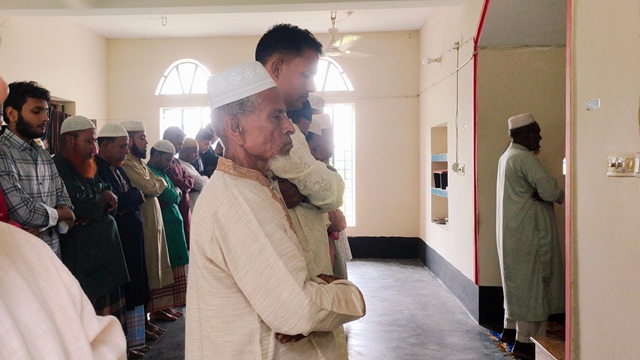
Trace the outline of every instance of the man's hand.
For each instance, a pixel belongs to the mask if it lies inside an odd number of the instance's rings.
[[[276,333],[276,336],[279,341],[283,344],[290,342],[296,342],[307,336],[301,335],[303,334],[293,335],[287,335],[279,333]]]
[[[107,212],[112,212],[116,210],[118,202],[117,197],[111,191],[107,190],[106,190],[101,193],[103,200],[104,200]]]
[[[75,215],[71,209],[70,209],[65,205],[59,205],[55,207],[55,208],[58,214],[58,222],[63,221],[67,223],[69,229],[71,229],[74,225],[76,220]]]
[[[330,232],[339,232],[345,230],[347,227],[346,218],[341,210],[338,209],[333,211],[328,212],[328,215],[330,223],[328,230]]]
[[[280,178],[278,178],[278,185],[281,193],[286,204],[287,208],[293,208],[297,206],[304,199],[304,195],[300,193],[297,187],[292,183],[288,180]]]
[[[334,275],[320,274],[319,274],[315,277],[317,277],[324,281],[328,284],[332,283],[332,282],[337,280],[341,280],[343,279],[339,277]]]
[[[177,188],[175,188],[177,192],[180,199],[182,199],[183,195],[183,193],[181,189],[176,187]]]

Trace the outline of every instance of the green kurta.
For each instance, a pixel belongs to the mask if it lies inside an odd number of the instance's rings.
[[[88,297],[92,300],[105,295],[114,289],[129,282],[129,278],[116,223],[113,217],[106,212],[105,203],[100,192],[111,189],[109,185],[101,180],[97,175],[91,179],[85,179],[76,172],[66,158],[60,154],[54,157],[54,162],[63,181],[73,204],[76,220],[85,219],[89,220],[88,224],[75,226],[66,234],[61,236],[62,260],[77,279]]]
[[[164,190],[158,197],[162,210],[162,216],[165,229],[167,243],[169,251],[169,255],[172,268],[189,264],[189,259],[184,230],[183,220],[178,208],[180,197],[173,184],[164,171],[158,170],[147,164],[150,170],[156,175],[166,181],[167,186]]]
[[[555,220],[553,202],[562,203],[564,199],[564,191],[558,185],[556,180],[546,170],[535,155],[522,145],[512,144],[501,157],[498,165],[496,229],[498,252],[502,278],[506,316],[513,320],[526,321],[544,321],[551,314],[564,312],[564,271],[560,245]],[[534,200],[531,196],[535,191],[544,202]]]

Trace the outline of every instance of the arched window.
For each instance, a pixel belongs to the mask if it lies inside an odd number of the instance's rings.
[[[342,210],[347,220],[348,226],[356,226],[355,170],[355,103],[335,101],[326,103],[324,110],[331,117],[334,129],[334,140],[335,148],[331,162],[333,166],[341,175],[345,183],[345,189]],[[319,61],[314,81],[318,92],[335,92],[354,91],[352,84],[339,64],[329,57],[323,57]]]
[[[347,76],[339,64],[329,57],[324,57],[319,60],[316,76],[313,78],[316,86],[316,90],[320,92],[327,91],[354,91],[353,87]]]
[[[192,59],[183,59],[175,62],[167,68],[159,82],[158,86],[156,90],[156,95],[169,95],[192,94],[207,94],[207,81],[211,74],[208,69],[199,62]]]

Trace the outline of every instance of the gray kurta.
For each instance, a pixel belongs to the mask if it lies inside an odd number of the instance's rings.
[[[499,160],[497,182],[496,232],[498,252],[505,300],[504,305],[506,316],[514,320],[525,321],[545,321],[550,314],[564,312],[564,274],[561,250],[555,221],[553,202],[563,203],[564,199],[564,191],[558,185],[556,180],[546,170],[535,155],[526,148],[518,144],[511,144]],[[536,201],[530,197],[536,190],[544,202]]]

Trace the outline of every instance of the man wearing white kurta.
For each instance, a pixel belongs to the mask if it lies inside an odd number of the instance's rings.
[[[214,129],[225,145],[225,153],[211,179],[212,185],[206,187],[202,193],[193,220],[186,326],[186,359],[336,359],[337,345],[332,331],[341,325],[364,316],[365,304],[361,292],[350,282],[327,274],[310,274],[292,223],[285,206],[266,175],[269,171],[269,161],[276,155],[288,153],[292,147],[290,135],[295,131],[287,117],[283,97],[261,64],[253,61],[216,75],[209,80],[208,89]]]
[[[505,322],[504,340],[512,340],[515,334],[514,355],[526,358],[533,358],[534,349],[529,337],[544,337],[546,333],[546,321],[549,315],[564,312],[564,277],[562,256],[555,222],[553,202],[562,203],[564,199],[564,191],[542,165],[534,153],[540,149],[540,128],[531,114],[527,113],[511,117],[508,121],[512,143],[499,160],[497,182],[497,242],[504,294]]]

